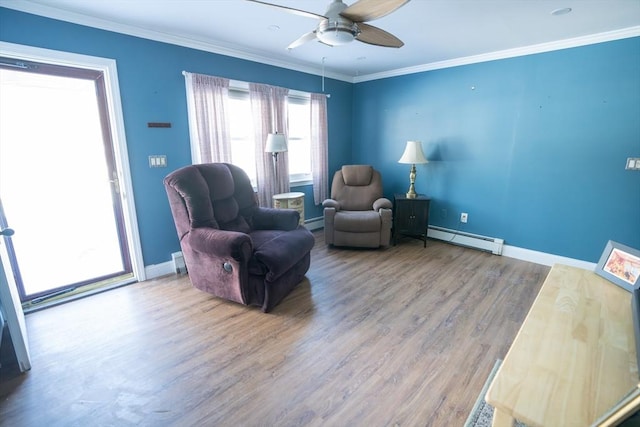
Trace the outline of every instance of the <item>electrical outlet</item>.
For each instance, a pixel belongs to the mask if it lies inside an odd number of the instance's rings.
[[[468,213],[463,212],[460,216],[460,222],[463,223],[467,223],[468,219]]]
[[[441,218],[443,219],[447,218],[448,212],[447,214],[447,209],[441,209]]]

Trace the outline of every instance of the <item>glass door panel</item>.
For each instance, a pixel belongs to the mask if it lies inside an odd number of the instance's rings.
[[[23,301],[39,296],[131,272],[131,264],[124,234],[123,217],[119,202],[117,176],[113,163],[113,152],[108,130],[108,117],[100,95],[104,90],[99,71],[77,69],[39,64],[27,70],[0,68],[0,190],[5,222],[17,232],[12,240],[13,252],[21,273],[21,282],[18,286]]]

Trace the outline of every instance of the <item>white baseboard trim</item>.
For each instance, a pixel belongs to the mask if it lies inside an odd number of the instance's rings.
[[[467,247],[473,248],[490,252],[496,255],[499,255],[543,265],[552,266],[555,264],[562,264],[581,268],[592,271],[596,268],[596,263],[589,262],[557,255],[536,251],[518,247],[506,245],[502,239],[494,238],[478,235],[466,233],[460,233],[454,230],[430,226],[428,230],[428,237]]]
[[[163,263],[153,265],[145,266],[145,272],[147,281],[148,280],[152,279],[171,274],[176,274],[174,262],[172,261],[168,261]]]
[[[591,271],[595,270],[596,263],[566,257],[542,252],[527,249],[513,246],[504,245],[502,255],[509,257],[535,263],[548,266],[552,266],[555,264],[562,264],[577,267]]]

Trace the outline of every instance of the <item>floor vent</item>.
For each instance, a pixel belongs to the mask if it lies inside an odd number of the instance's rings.
[[[504,239],[493,238],[444,228],[433,226],[429,226],[428,231],[428,237],[440,240],[454,244],[482,250],[490,252],[496,255],[501,255],[504,243]]]
[[[171,254],[173,263],[174,269],[177,274],[180,274],[187,273],[187,269],[186,266],[182,252],[176,252]]]

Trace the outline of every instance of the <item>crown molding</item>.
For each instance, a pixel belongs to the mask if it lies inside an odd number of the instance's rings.
[[[0,6],[45,17],[123,34],[227,56],[273,66],[352,83],[357,83],[435,70],[547,52],[640,36],[640,25],[623,29],[517,48],[510,49],[448,60],[435,62],[377,73],[368,74],[354,77],[344,74],[327,71],[323,71],[321,67],[305,66],[284,61],[275,60],[255,52],[251,52],[233,45],[216,44],[206,41],[193,38],[154,31],[66,11],[52,7],[34,3],[24,0],[0,0]]]
[[[356,83],[422,72],[478,63],[529,55],[559,50],[640,36],[640,25],[628,28],[551,42],[477,55],[436,62],[378,73],[360,76],[352,78],[354,84]]]

